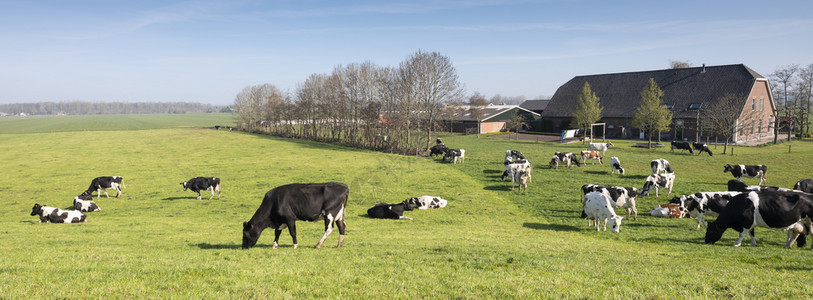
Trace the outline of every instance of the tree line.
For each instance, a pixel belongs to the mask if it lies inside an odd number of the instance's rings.
[[[72,115],[115,114],[161,114],[166,113],[170,114],[185,113],[203,113],[230,112],[230,108],[226,106],[217,106],[208,104],[184,102],[136,102],[132,103],[124,102],[110,102],[108,103],[94,102],[72,101],[70,102],[48,102],[28,103],[0,104],[0,112],[16,115],[23,113],[30,115],[59,115],[63,114]]]

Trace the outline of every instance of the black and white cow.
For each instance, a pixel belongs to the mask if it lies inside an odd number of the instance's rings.
[[[100,197],[102,191],[104,191],[107,197],[110,198],[106,190],[109,189],[115,189],[117,192],[116,198],[120,197],[121,193],[122,193],[121,188],[125,188],[121,176],[104,176],[102,177],[98,177],[93,179],[88,189],[83,193],[79,196],[92,196],[92,191],[97,191],[97,197]]]
[[[86,215],[78,211],[74,210],[64,210],[54,207],[42,206],[38,204],[35,204],[32,209],[31,216],[39,216],[40,222],[51,223],[71,223],[86,222]]]
[[[211,191],[210,201],[213,197],[215,192],[219,193],[218,194],[218,200],[220,200],[221,191],[220,182],[220,178],[214,177],[196,177],[185,182],[179,183],[182,185],[184,192],[188,189],[192,191],[197,193],[197,200],[202,200],[201,196],[200,191]]]
[[[592,142],[588,144],[588,150],[592,150],[601,151],[603,156],[604,154],[605,156],[607,148],[615,146],[610,142],[604,143],[592,143]]]
[[[646,181],[643,187],[640,192],[641,197],[649,196],[650,191],[654,186],[656,193],[656,197],[658,197],[658,188],[668,188],[669,191],[667,196],[671,195],[671,193],[675,178],[675,173],[668,173],[666,174],[653,174],[647,177]]]
[[[749,191],[792,191],[792,189],[785,188],[773,186],[756,186],[748,185],[741,181],[734,179],[728,181],[727,185],[728,187],[728,191],[748,192]]]
[[[746,234],[751,233],[751,246],[757,246],[753,231],[755,227],[765,227],[771,229],[789,231],[784,248],[790,248],[795,240],[801,248],[805,243],[805,238],[813,229],[811,222],[811,216],[813,216],[813,194],[798,192],[760,191],[753,191],[746,193],[742,193],[734,197],[728,204],[716,221],[709,223],[705,236],[705,244],[712,244],[719,241],[726,229],[731,228],[740,232],[739,237],[733,246],[739,247]],[[810,249],[813,250],[813,243]]]
[[[743,176],[751,178],[755,177],[759,177],[760,181],[759,181],[758,185],[762,185],[763,182],[767,182],[766,176],[767,170],[767,166],[763,165],[734,165],[726,164],[724,167],[724,173],[729,172],[736,178],[741,181],[741,179]]]
[[[460,163],[464,163],[465,153],[465,149],[448,149],[443,159],[449,161],[447,162],[457,164],[459,159]]]
[[[581,163],[576,155],[570,152],[555,152],[555,153],[549,165],[552,168],[558,168],[559,164],[563,162],[569,169],[573,163],[580,167]]]
[[[681,150],[681,152],[685,152],[685,150],[687,150],[692,154],[694,154],[694,152],[691,145],[687,142],[679,141],[672,141],[671,144],[671,148],[670,152],[674,152],[675,148]]]
[[[808,193],[813,193],[813,179],[807,178],[799,181],[795,184],[793,189],[796,190],[802,191]]]
[[[699,151],[698,155],[702,155],[705,151],[706,154],[707,152],[709,156],[713,156],[713,155],[707,144],[703,143],[692,143],[692,145],[693,149]]]
[[[524,159],[519,160],[515,161],[511,161],[510,157],[506,159],[506,162],[511,162],[505,165],[505,170],[501,179],[501,181],[504,181],[506,177],[510,177],[512,180],[512,191],[520,178],[525,178],[523,179],[530,182],[532,167],[529,161]],[[519,175],[519,173],[523,173]]]
[[[726,192],[701,192],[689,195],[682,195],[679,197],[675,197],[669,202],[679,204],[680,210],[685,212],[697,219],[697,228],[707,225],[704,219],[705,215],[718,216],[733,197],[740,194],[742,192],[732,191]]]
[[[401,219],[414,220],[409,217],[403,216],[404,211],[413,211],[412,206],[406,201],[402,201],[404,202],[398,204],[394,204],[380,203],[369,209],[367,211],[368,216],[372,218],[391,219]]]
[[[86,200],[81,199],[78,195],[73,201],[74,209],[81,212],[88,212],[99,211],[101,210],[98,206],[94,201]]]
[[[606,194],[597,192],[586,193],[581,214],[582,218],[588,219],[588,226],[590,226],[592,221],[594,221],[596,230],[599,231],[599,222],[603,220],[604,222],[604,229],[606,232],[607,222],[609,221],[612,233],[618,233],[620,230],[621,221],[623,217],[617,215],[611,203],[611,199]]]
[[[513,159],[526,159],[523,154],[519,151],[513,150],[506,150],[505,154],[506,156],[504,157],[508,158],[510,157]]]
[[[432,146],[430,149],[430,156],[440,156],[445,155],[448,150],[448,148],[444,145],[446,144],[439,144]]]
[[[313,222],[324,218],[325,226],[324,234],[315,247],[320,248],[333,229],[333,223],[339,229],[340,235],[337,247],[343,247],[346,225],[344,220],[349,191],[348,185],[337,182],[329,182],[327,183],[297,183],[280,186],[271,190],[266,193],[260,206],[249,221],[243,223],[243,234],[242,249],[248,249],[254,246],[263,230],[269,227],[275,229],[275,238],[272,248],[277,249],[280,233],[287,227],[293,240],[293,248],[298,248],[295,221],[300,220]]]
[[[634,220],[637,221],[637,213],[636,200],[639,193],[636,187],[626,187],[607,185],[586,184],[581,187],[582,195],[585,195],[591,192],[598,192],[606,194],[611,201],[614,207],[623,208],[627,211],[627,217],[629,219],[631,212]]]
[[[652,173],[650,174],[669,173],[673,173],[673,171],[670,164],[667,160],[663,159],[656,159],[651,161],[651,169]]]
[[[626,173],[625,172],[624,168],[621,166],[620,161],[618,158],[619,157],[611,157],[611,174],[614,174],[616,170],[620,172],[618,173],[622,175]]]
[[[418,209],[441,208],[445,207],[447,204],[447,200],[438,197],[430,196],[422,196],[418,197],[412,197],[406,200],[408,204],[412,205]]]

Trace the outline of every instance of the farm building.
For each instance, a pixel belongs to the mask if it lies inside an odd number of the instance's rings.
[[[651,77],[656,82],[663,92],[662,102],[673,112],[673,119],[668,132],[662,132],[661,137],[665,139],[714,141],[717,136],[705,111],[727,94],[737,96],[736,106],[731,109],[739,112],[733,142],[742,142],[773,137],[775,104],[768,79],[742,64],[711,66],[622,73],[577,76],[558,88],[542,115],[543,120],[555,131],[569,129],[575,104],[585,82],[589,83],[593,92],[600,98],[600,104],[603,108],[601,122],[606,123],[606,133],[608,138],[644,138],[643,132],[630,126],[634,114],[641,100],[641,93]]]
[[[516,105],[498,105],[490,104],[483,107],[463,106],[457,106],[450,109],[454,112],[452,117],[447,117],[440,122],[445,126],[455,132],[468,133],[468,134],[477,133],[479,123],[479,133],[487,133],[504,131],[508,130],[507,124],[514,116],[518,115],[523,116],[528,124],[540,117],[539,114]],[[479,113],[480,117],[476,117]]]

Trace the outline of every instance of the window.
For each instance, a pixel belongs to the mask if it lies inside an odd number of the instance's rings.
[[[688,108],[688,110],[697,110],[701,108],[702,104],[703,103],[691,103]]]
[[[760,98],[760,111],[763,111],[764,109],[764,98]]]
[[[755,111],[756,109],[756,100],[754,97],[752,100],[752,111]]]
[[[756,122],[756,120],[752,120],[750,128],[750,132],[749,135],[753,135],[754,133],[755,126]]]
[[[666,109],[670,109],[670,110],[674,107],[674,103],[667,103],[664,105],[668,108]]]
[[[758,128],[758,134],[762,134],[763,120],[761,119],[759,119]]]

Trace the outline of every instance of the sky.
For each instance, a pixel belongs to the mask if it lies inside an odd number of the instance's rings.
[[[666,69],[672,61],[687,61],[694,66],[744,64],[766,77],[778,68],[793,64],[813,65],[813,1],[689,0],[680,1],[494,0],[456,1],[311,1],[307,0],[255,1],[150,1],[0,1],[0,104],[49,101],[130,102],[196,102],[229,106],[244,87],[269,83],[290,94],[312,74],[328,74],[338,66],[369,61],[379,66],[396,66],[417,51],[437,52],[450,58],[468,95],[477,92],[489,98],[495,95],[535,99],[551,97],[558,87],[575,76]]]

